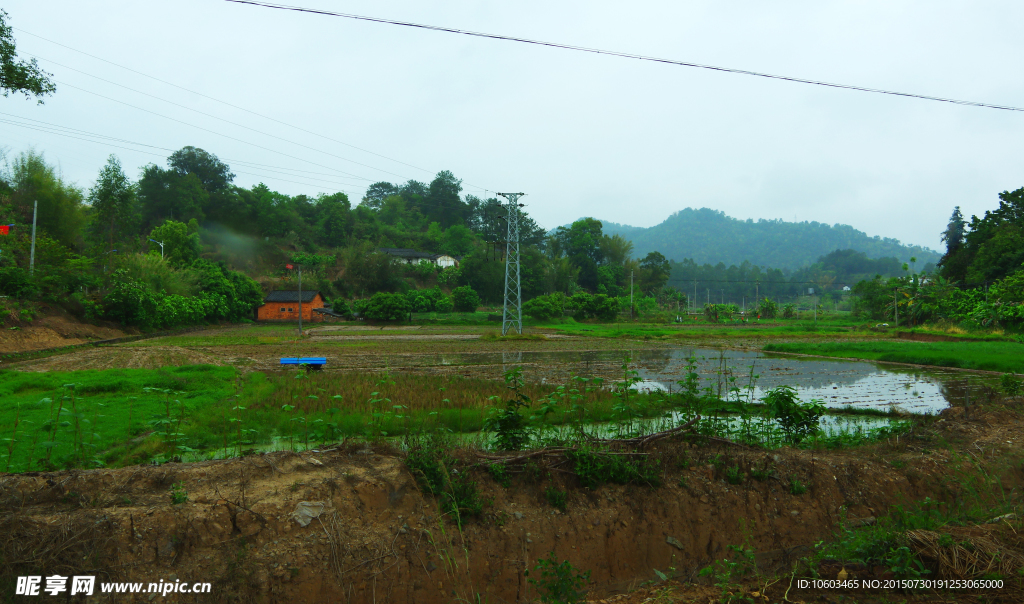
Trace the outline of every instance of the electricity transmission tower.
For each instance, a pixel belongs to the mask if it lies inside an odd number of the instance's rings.
[[[506,335],[510,328],[514,328],[517,334],[522,334],[522,306],[520,280],[520,208],[524,205],[517,202],[526,193],[496,193],[508,200],[508,220],[505,282],[502,326],[501,335]]]

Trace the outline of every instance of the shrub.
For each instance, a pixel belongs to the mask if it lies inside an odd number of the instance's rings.
[[[789,304],[784,305],[782,311],[782,317],[786,319],[791,319],[796,318],[797,315],[795,305],[791,303],[787,303]]]
[[[539,558],[533,571],[539,571],[539,578],[528,578],[529,582],[537,587],[540,592],[540,601],[544,604],[577,604],[583,602],[586,594],[585,586],[590,576],[590,571],[578,572],[569,561],[558,562],[553,551],[548,559]],[[529,577],[531,572],[527,570],[524,574]]]
[[[334,312],[348,318],[352,317],[352,309],[346,300],[339,298],[332,300],[331,308]]]
[[[757,314],[762,318],[770,319],[776,317],[779,310],[778,303],[768,298],[764,298],[758,302],[756,309]]]
[[[505,381],[511,395],[506,401],[503,408],[497,408],[484,423],[484,429],[495,432],[495,443],[497,448],[501,450],[521,450],[527,446],[533,436],[526,424],[526,420],[520,412],[520,408],[524,408],[530,406],[531,400],[521,389],[524,384],[521,367],[516,367],[504,373]]]
[[[439,436],[434,435],[429,437],[411,442],[406,460],[406,464],[415,477],[422,490],[439,498],[443,510],[452,515],[457,524],[461,526],[464,517],[480,515],[484,503],[480,500],[476,482],[472,481],[467,468],[460,472],[457,467],[458,461],[449,454],[451,443]]]
[[[597,294],[594,299],[594,317],[602,321],[613,321],[617,318],[621,308],[620,303],[618,298],[610,297],[604,294]]]
[[[367,318],[379,321],[394,321],[406,319],[411,311],[411,307],[405,296],[398,294],[394,294],[382,292],[378,292],[365,304],[362,313]]]
[[[19,267],[0,267],[0,294],[16,298],[32,297],[36,291],[29,278],[28,271]]]
[[[451,297],[447,295],[442,295],[435,303],[434,311],[441,313],[448,313],[452,312],[454,308],[454,304]]]
[[[523,313],[537,320],[542,321],[549,320],[553,318],[561,316],[563,313],[562,309],[553,302],[550,296],[539,296],[524,303],[522,308]]]
[[[652,486],[660,485],[661,476],[659,464],[645,459],[632,459],[623,455],[605,455],[600,452],[586,448],[581,448],[566,452],[567,458],[574,462],[574,470],[583,487],[593,490],[604,483],[625,484],[644,484]]]
[[[763,400],[771,415],[779,424],[786,437],[787,441],[793,444],[798,444],[808,436],[818,432],[820,428],[819,419],[825,412],[825,407],[817,402],[803,403],[797,399],[796,390],[789,386],[783,385],[769,391]]]
[[[452,300],[454,305],[454,309],[459,312],[475,312],[480,305],[480,296],[469,286],[462,286],[452,290]]]
[[[1012,398],[1016,398],[1021,393],[1023,384],[1021,380],[1011,373],[1005,373],[1001,378],[1001,387],[1006,396]]]
[[[562,511],[566,511],[567,496],[567,492],[559,489],[552,485],[545,490],[545,497],[549,504]]]
[[[107,317],[126,325],[142,327],[151,327],[156,320],[159,300],[144,284],[130,277],[122,268],[112,274],[112,286],[103,301]]]

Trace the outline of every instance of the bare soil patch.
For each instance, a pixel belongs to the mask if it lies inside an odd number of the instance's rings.
[[[54,309],[47,309],[48,314],[31,323],[16,325],[0,329],[0,354],[24,352],[84,343],[90,341],[116,338],[128,335],[125,331],[111,327],[79,322],[62,311]]]
[[[41,359],[8,364],[5,368],[21,371],[67,371],[140,368],[153,369],[168,366],[203,364],[223,365],[223,360],[203,352],[174,346],[133,347],[115,346],[91,347]]]
[[[0,476],[0,559],[16,561],[0,570],[0,584],[43,567],[46,574],[102,574],[101,580],[153,582],[172,580],[213,582],[213,593],[186,601],[447,603],[478,594],[490,602],[529,602],[538,596],[524,572],[550,553],[592,573],[589,586],[593,602],[707,602],[715,593],[710,587],[690,584],[698,569],[729,554],[728,545],[749,542],[767,566],[784,567],[832,532],[843,515],[860,519],[882,516],[892,504],[929,497],[957,497],[956,484],[948,479],[958,451],[892,443],[848,451],[758,450],[718,443],[701,446],[681,440],[665,440],[652,448],[664,471],[663,487],[603,486],[590,490],[580,487],[571,473],[558,470],[536,478],[517,474],[510,489],[498,485],[470,452],[458,453],[487,503],[481,516],[466,520],[462,528],[440,517],[438,501],[420,491],[401,454],[382,446],[353,445],[303,453],[282,452],[221,461]],[[951,412],[935,425],[936,433],[983,461],[1020,455],[1021,421],[1015,412],[966,418]],[[730,484],[714,463],[718,455],[742,467],[770,463],[779,478]],[[672,570],[686,585],[665,583],[631,595],[642,582],[656,579],[651,569]],[[833,601],[838,592],[788,592],[789,602]],[[917,602],[973,601],[945,594],[905,597],[890,591],[885,597]],[[569,492],[564,512],[546,503],[544,492],[551,485]],[[805,494],[793,495],[781,480],[794,477],[809,486]],[[785,583],[772,585],[762,601],[783,602]],[[987,602],[1019,601],[1019,592],[990,593]],[[1006,488],[1020,488],[1020,471],[1003,479]],[[172,484],[187,494],[188,502],[172,503]],[[863,598],[842,601],[883,602],[880,595]]]

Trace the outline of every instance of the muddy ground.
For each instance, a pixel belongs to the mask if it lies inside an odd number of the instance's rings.
[[[112,325],[96,325],[79,321],[60,308],[47,305],[41,307],[42,316],[30,322],[12,320],[8,317],[4,317],[0,324],[0,354],[5,354],[32,351],[85,343],[91,341],[122,337],[128,334]]]
[[[909,437],[850,450],[818,451],[784,449],[770,452],[724,443],[699,444],[680,437],[659,442],[650,453],[663,467],[662,487],[606,485],[587,491],[564,465],[548,473],[516,474],[509,489],[493,481],[473,452],[461,452],[462,471],[471,473],[485,502],[483,515],[466,519],[461,529],[439,513],[438,501],[422,493],[398,451],[353,443],[301,454],[286,452],[199,463],[0,476],[0,598],[9,594],[15,576],[44,573],[99,575],[100,580],[213,582],[212,595],[167,595],[171,602],[349,602],[354,603],[529,602],[538,596],[523,572],[551,553],[591,572],[589,587],[591,601],[646,602],[709,602],[718,592],[706,584],[695,584],[697,570],[728,554],[728,545],[749,544],[765,571],[785,569],[831,535],[842,517],[870,523],[895,504],[929,497],[946,502],[962,495],[967,461],[1000,473],[1003,489],[1019,489],[1024,478],[1019,463],[1024,424],[1015,409],[996,409],[967,416],[953,408]],[[787,591],[785,580],[768,587],[747,585],[750,601],[793,602],[1020,601],[1021,593],[1012,589],[972,595],[935,592],[918,594]],[[776,477],[760,482],[747,475],[740,485],[728,484],[715,457],[744,468],[769,464]],[[569,491],[565,512],[548,505],[543,491],[554,484]],[[96,597],[93,602],[149,602],[149,594]],[[809,486],[805,494],[792,495],[787,486],[792,477]],[[641,586],[658,579],[655,568],[683,582]],[[187,502],[172,503],[172,487],[187,495]],[[303,527],[296,512],[304,506],[311,520]]]

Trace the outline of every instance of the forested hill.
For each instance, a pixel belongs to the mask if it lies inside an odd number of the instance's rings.
[[[604,234],[622,236],[633,243],[635,256],[642,257],[650,251],[659,251],[671,260],[680,261],[689,258],[700,264],[740,264],[746,260],[756,265],[787,269],[796,269],[812,264],[820,257],[838,249],[851,249],[865,253],[870,258],[895,257],[904,262],[915,256],[920,266],[939,261],[939,252],[918,246],[904,245],[895,239],[872,237],[848,225],[829,225],[816,222],[787,222],[780,220],[741,220],[730,217],[722,212],[706,208],[697,209],[687,208],[672,215],[661,224],[648,228],[636,227],[603,221]]]

